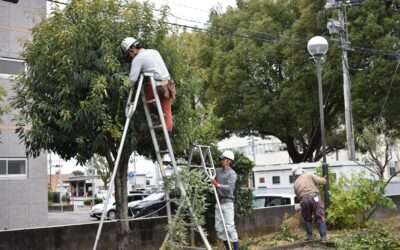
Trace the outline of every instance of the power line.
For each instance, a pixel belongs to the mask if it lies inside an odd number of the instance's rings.
[[[390,85],[385,98],[381,111],[379,117],[379,121],[382,118],[384,109],[390,92],[396,75],[400,64],[400,59],[399,57],[397,65],[395,69],[395,71],[392,78]]]
[[[166,14],[180,20],[187,21],[195,23],[203,24],[204,26],[208,24],[206,23],[204,23],[204,22],[200,20],[188,19],[183,17],[179,17],[171,13]]]
[[[55,0],[45,0],[45,1],[54,3],[59,4],[67,5],[67,3],[66,2],[62,2]]]
[[[203,9],[201,9],[194,7],[178,3],[168,0],[166,1],[169,3],[174,4],[178,6],[181,6],[182,7],[191,9],[206,13],[208,13],[210,12]]]
[[[178,23],[166,22],[168,24],[174,26],[200,31],[204,33],[211,33],[223,36],[235,37],[265,42],[276,43],[280,41],[286,44],[297,45],[302,47],[306,47],[307,41],[302,39],[289,39],[283,38],[287,41],[282,41],[282,37],[275,34],[268,33],[242,29],[242,31],[247,31],[255,36],[251,36],[246,34],[235,33],[220,31],[211,31],[210,29],[202,28],[197,27]],[[347,51],[357,53],[378,55],[382,55],[388,59],[399,56],[399,53],[391,51],[385,51],[367,48],[357,47],[353,47]],[[198,20],[181,17],[171,13],[166,14],[179,20],[201,24],[206,27],[209,23]],[[168,0],[167,2],[187,8],[189,8],[204,12],[207,12],[201,9],[181,4]],[[46,0],[46,1],[54,3],[67,5],[67,3],[61,2],[57,0]],[[153,11],[161,12],[162,11],[153,7]],[[255,37],[258,35],[264,37]],[[338,49],[337,47],[332,49]]]

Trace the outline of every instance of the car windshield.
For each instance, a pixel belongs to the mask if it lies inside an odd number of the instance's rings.
[[[164,197],[164,193],[156,193],[152,194],[142,200],[143,201],[155,201],[159,200]]]

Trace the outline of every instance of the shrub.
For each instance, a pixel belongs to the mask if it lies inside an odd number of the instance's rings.
[[[88,200],[84,200],[84,205],[87,206],[91,205],[92,203],[92,199],[86,199]],[[103,200],[99,198],[96,198],[94,199],[95,205],[103,202]]]
[[[85,206],[89,206],[92,205],[92,199],[86,199],[88,200],[84,200],[83,203]],[[95,198],[94,201],[94,203],[95,205],[103,202],[103,200],[99,198]]]
[[[396,240],[390,237],[389,233],[387,229],[383,227],[375,225],[375,226],[370,227],[363,231],[345,238],[343,239],[339,238],[335,238],[332,240],[337,248],[338,249],[399,249],[400,245],[396,241]]]
[[[342,175],[336,183],[332,183],[330,189],[330,197],[331,201],[330,206],[327,210],[328,217],[327,218],[327,222],[338,228],[355,227],[364,227],[368,219],[369,212],[376,206],[381,206],[385,209],[393,209],[395,206],[392,200],[384,196],[384,184],[382,180],[378,180],[366,177],[364,172],[360,173],[353,173],[350,178],[343,176]]]

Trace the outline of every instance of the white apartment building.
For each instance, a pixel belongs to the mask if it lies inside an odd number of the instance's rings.
[[[32,227],[45,225],[47,222],[47,185],[46,162],[46,153],[42,153],[39,157],[35,158],[27,157],[25,153],[26,149],[19,139],[15,131],[16,125],[12,118],[18,113],[14,110],[9,114],[1,116],[0,131],[0,230]],[[19,0],[8,1],[0,0],[0,86],[6,89],[8,97],[13,96],[12,86],[13,88],[12,78],[17,74],[25,71],[25,63],[19,58],[18,54],[21,50],[19,39],[30,37],[30,29],[45,16],[46,10],[46,1],[40,0]],[[5,103],[0,103],[2,107],[7,104],[7,99]]]

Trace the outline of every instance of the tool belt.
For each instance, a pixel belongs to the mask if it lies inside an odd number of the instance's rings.
[[[174,82],[172,81],[174,80],[156,80],[156,86],[157,92],[160,97],[162,96],[167,99],[170,98],[175,98],[176,94],[176,87]]]

